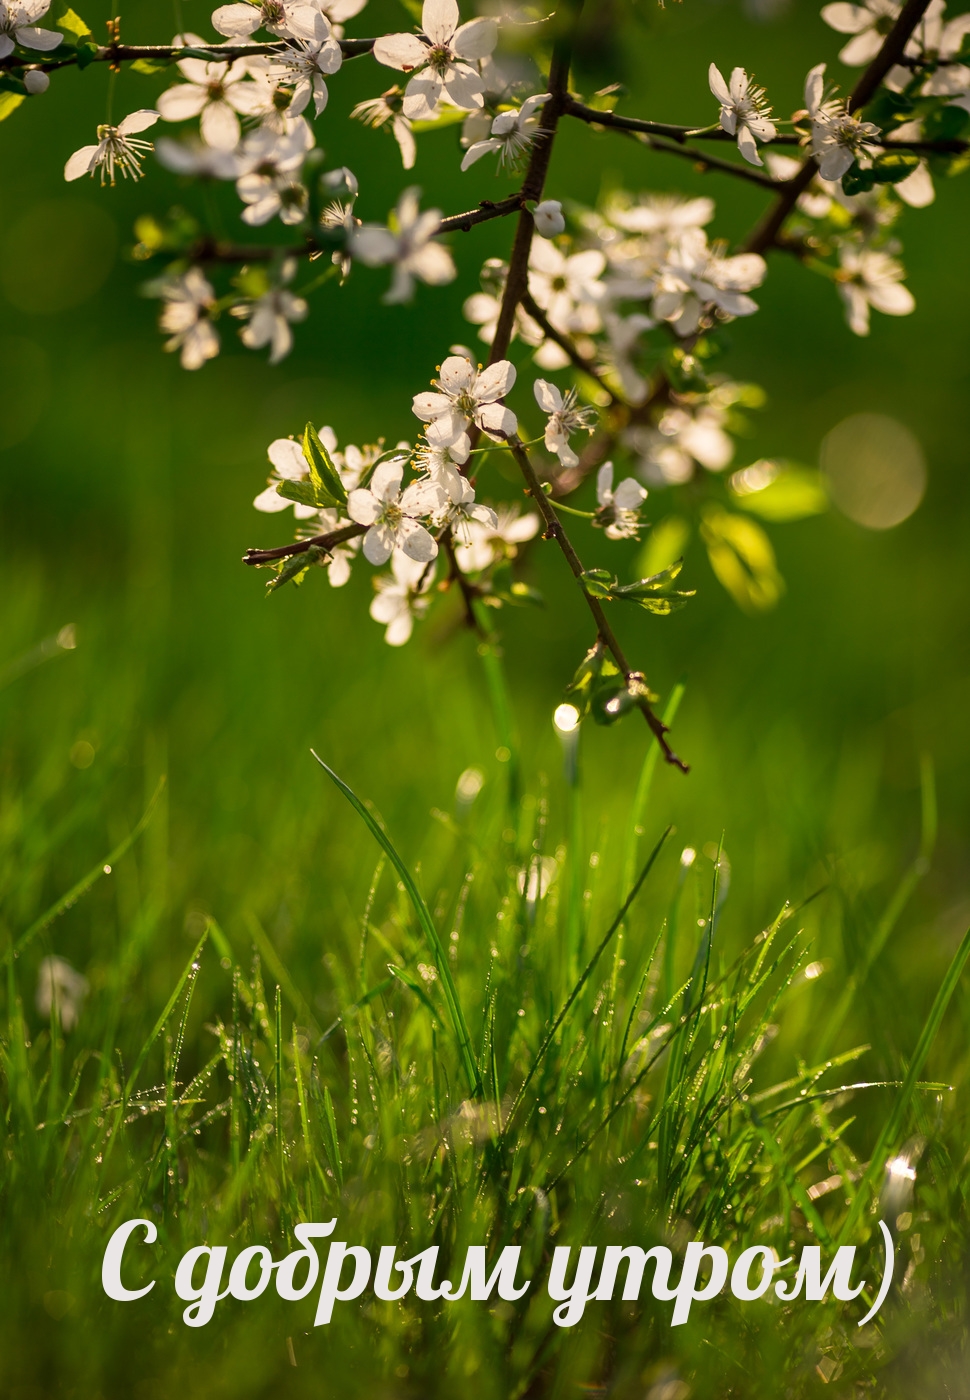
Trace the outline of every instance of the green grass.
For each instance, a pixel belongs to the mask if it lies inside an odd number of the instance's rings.
[[[858,992],[903,906],[911,871],[869,928],[855,965],[832,967],[831,913],[850,893],[834,885],[753,925],[731,919],[730,868],[717,845],[682,858],[683,840],[652,816],[653,752],[610,807],[640,820],[601,824],[595,848],[581,831],[594,825],[582,779],[563,790],[517,754],[522,792],[517,798],[494,762],[476,799],[457,796],[421,831],[397,832],[336,773],[305,758],[309,782],[302,797],[353,845],[359,878],[351,889],[326,879],[326,901],[264,927],[257,870],[223,907],[190,907],[175,947],[166,936],[168,807],[162,784],[131,829],[107,806],[119,840],[67,894],[34,913],[51,848],[92,815],[89,801],[49,829],[51,793],[7,783],[4,851],[21,897],[7,899],[6,1020],[3,1032],[3,1238],[10,1279],[1,1368],[4,1393],[68,1395],[449,1395],[470,1384],[483,1396],[658,1395],[679,1384],[698,1396],[808,1394],[837,1379],[843,1393],[907,1394],[913,1367],[945,1373],[964,1345],[963,1298],[951,1290],[962,1265],[966,1047],[948,1007],[970,948],[965,939],[935,997],[914,999],[893,1064],[851,1034],[867,1017]],[[315,1301],[222,1301],[207,1328],[187,1329],[171,1284],[180,1254],[199,1243],[289,1251],[299,1221],[339,1219],[335,1238],[372,1247],[393,1242],[402,1258],[439,1245],[439,1275],[458,1277],[467,1245],[522,1246],[521,1276],[542,1276],[555,1245],[710,1242],[736,1252],[754,1242],[795,1257],[804,1243],[872,1245],[886,1159],[902,1150],[917,1167],[917,1200],[895,1200],[899,1288],[859,1343],[860,1304],[718,1300],[696,1305],[689,1325],[672,1331],[668,1303],[591,1303],[577,1328],[557,1329],[538,1285],[520,1303],[342,1302],[328,1328],[312,1328]],[[32,1003],[37,962],[86,911],[92,990],[73,1031],[39,1019]],[[129,1250],[125,1282],[157,1277],[155,1292],[135,1304],[110,1303],[100,1291],[100,1256],[114,1226],[141,1215],[158,1223],[158,1244]],[[295,867],[328,859],[314,821],[274,846]],[[924,865],[936,823],[929,769],[924,782]],[[51,697],[64,656],[33,678]]]

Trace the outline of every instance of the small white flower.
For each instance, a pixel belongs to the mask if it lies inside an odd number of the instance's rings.
[[[351,118],[359,120],[374,129],[388,127],[397,142],[401,156],[403,168],[407,170],[413,169],[416,159],[416,144],[409,119],[402,114],[402,90],[395,85],[379,97],[359,103],[351,112]]]
[[[200,130],[205,143],[218,150],[231,151],[238,145],[241,133],[238,114],[250,116],[258,113],[262,100],[260,89],[249,80],[249,67],[244,59],[233,62],[185,58],[176,64],[186,81],[165,90],[158,99],[158,111],[165,121],[176,122],[200,117]],[[173,46],[204,47],[204,41],[194,34],[175,36]]]
[[[603,358],[605,363],[613,369],[619,381],[626,400],[633,405],[641,404],[649,394],[649,384],[634,363],[633,354],[643,333],[657,325],[653,318],[642,313],[637,313],[624,317],[612,312],[606,312],[604,321],[608,342]]]
[[[570,434],[581,430],[593,432],[594,409],[576,407],[577,391],[572,387],[564,397],[556,385],[539,378],[534,384],[534,394],[540,409],[549,416],[544,430],[544,446],[556,455],[564,469],[578,466],[579,458],[570,446],[569,439]]]
[[[29,68],[24,75],[24,84],[28,93],[32,95],[38,95],[47,91],[50,85],[49,75],[40,68]]]
[[[478,18],[459,26],[459,11],[456,0],[424,0],[422,19],[423,36],[401,33],[380,37],[375,43],[373,53],[378,62],[405,73],[417,72],[407,85],[403,107],[404,115],[413,120],[432,119],[443,93],[453,105],[466,110],[483,106],[484,81],[471,64],[491,54],[497,42],[497,25],[494,19]]]
[[[529,291],[554,328],[564,334],[576,333],[591,334],[602,328],[599,306],[605,294],[600,278],[606,266],[606,256],[598,249],[588,249],[568,256],[548,240],[532,242],[529,266]]]
[[[295,116],[303,112],[312,96],[317,117],[325,109],[328,99],[328,90],[324,79],[338,71],[342,63],[342,52],[326,18],[319,14],[315,16],[313,38],[293,37],[288,47],[272,57],[264,69],[267,80],[272,84],[293,87],[293,93],[287,111],[288,115]]]
[[[428,530],[414,517],[422,513],[421,500],[414,483],[401,494],[404,458],[396,458],[380,464],[375,470],[367,488],[357,488],[349,493],[348,512],[352,520],[370,527],[364,537],[363,552],[366,559],[375,566],[385,563],[395,549],[401,549],[411,559],[426,563],[436,557],[439,548]]]
[[[485,261],[481,275],[482,291],[468,296],[463,305],[463,314],[468,321],[480,327],[479,336],[487,344],[491,346],[497,327],[508,270],[506,265],[501,259],[491,258]],[[522,310],[520,305],[516,310],[511,339],[520,338],[527,345],[534,348],[542,345],[544,338],[542,330]]]
[[[126,178],[139,179],[143,175],[141,164],[145,154],[152,149],[152,143],[137,138],[135,134],[154,125],[159,118],[159,113],[152,109],[142,109],[132,113],[117,125],[103,124],[97,128],[98,144],[81,148],[70,157],[65,166],[64,175],[66,181],[72,181],[93,173],[100,165],[102,187],[106,177],[113,187],[117,169]]]
[[[900,12],[901,6],[893,0],[866,0],[861,4],[846,3],[842,0],[827,5],[820,11],[823,21],[838,32],[854,36],[839,53],[839,60],[848,66],[860,66],[870,63],[875,58]]]
[[[391,646],[402,646],[411,637],[414,618],[422,616],[429,606],[428,592],[434,580],[434,567],[420,561],[416,561],[400,550],[395,550],[391,560],[391,574],[378,576],[375,580],[376,594],[370,606],[370,617],[386,626],[385,641]]]
[[[550,239],[565,231],[565,219],[562,212],[562,205],[560,201],[552,200],[544,200],[537,205],[533,215],[535,229],[543,238]]]
[[[604,526],[606,536],[611,539],[635,538],[640,525],[638,511],[647,496],[647,490],[633,478],[629,477],[620,482],[614,491],[613,486],[614,464],[609,460],[601,466],[597,474],[597,499],[599,508],[596,514],[596,524]]]
[[[511,168],[518,164],[532,145],[539,127],[535,113],[551,97],[550,93],[531,96],[522,105],[520,109],[501,112],[492,121],[488,138],[476,141],[468,147],[461,164],[462,172],[487,154],[498,153],[500,167]]]
[[[64,37],[60,33],[35,27],[36,20],[43,18],[50,6],[50,0],[0,0],[0,59],[5,58],[18,46],[36,51],[48,52],[58,47]]]
[[[256,349],[267,345],[271,347],[269,361],[272,366],[278,363],[292,350],[293,338],[290,324],[304,321],[308,313],[306,300],[291,293],[286,287],[296,272],[296,263],[290,259],[283,266],[278,284],[272,287],[250,304],[233,308],[233,315],[248,318],[248,324],[240,331],[240,338],[247,348]]]
[[[432,241],[441,219],[440,210],[434,209],[421,212],[419,206],[419,188],[411,187],[403,192],[387,227],[376,225],[364,225],[354,231],[350,243],[350,256],[368,266],[394,265],[394,273],[391,286],[383,299],[388,305],[409,301],[413,295],[415,278],[429,285],[441,285],[454,279],[456,272],[450,252],[442,244]]]
[[[277,215],[284,225],[296,225],[304,220],[307,208],[307,192],[299,177],[307,152],[316,144],[310,125],[300,116],[287,123],[289,128],[281,137],[265,127],[251,132],[243,140],[237,160],[241,173],[236,185],[238,195],[248,207],[242,213],[242,220],[252,226],[261,226]]]
[[[473,423],[492,438],[505,439],[517,432],[517,417],[500,401],[512,390],[516,375],[514,366],[506,359],[479,370],[464,356],[448,356],[440,367],[438,379],[431,381],[438,392],[422,392],[413,397],[413,413],[428,425],[426,435],[430,445],[450,448],[453,459],[460,463],[466,462],[471,449],[467,431]]]
[[[178,140],[162,136],[155,142],[155,157],[162,166],[178,174],[225,180],[235,179],[238,174],[238,160],[236,152],[217,149],[206,144],[194,135],[187,140]]]
[[[211,21],[218,33],[231,38],[246,38],[261,27],[281,38],[312,38],[323,7],[311,0],[258,0],[252,4],[243,1],[218,7],[212,14]]]
[[[468,526],[465,540],[456,546],[456,560],[463,573],[478,573],[488,568],[495,562],[516,557],[519,545],[535,537],[541,526],[540,517],[534,513],[520,515],[516,506],[499,506],[495,527],[474,520]]]
[[[847,246],[840,250],[840,269],[837,286],[846,307],[846,317],[849,327],[856,335],[863,336],[869,334],[869,307],[888,315],[901,316],[909,314],[915,309],[915,300],[911,292],[901,283],[905,273],[901,264],[885,252],[868,249],[859,249]]]
[[[713,306],[726,318],[751,315],[758,309],[757,303],[745,293],[761,284],[766,273],[766,263],[759,254],[744,254],[725,258],[708,246],[705,232],[698,227],[687,230],[670,252],[658,276],[651,308],[655,317],[670,322],[679,336],[691,335],[698,329],[706,307]]]
[[[720,124],[723,130],[737,137],[738,149],[743,158],[750,163],[759,166],[763,163],[757,151],[757,142],[767,142],[776,138],[776,128],[770,119],[771,109],[765,99],[765,90],[754,83],[741,67],[733,68],[729,86],[716,66],[713,62],[709,69],[709,83],[711,91],[720,104]]]
[[[805,87],[805,103],[812,122],[811,145],[812,152],[818,163],[821,176],[824,180],[839,181],[857,159],[863,165],[871,164],[871,153],[881,134],[878,125],[855,118],[842,101],[824,98],[824,83],[825,63],[814,66],[807,76]]]
[[[714,201],[707,197],[684,198],[676,195],[647,194],[640,196],[637,204],[629,204],[613,196],[606,205],[605,216],[611,224],[627,232],[646,235],[660,234],[673,240],[689,228],[700,227],[710,222],[715,212]]]
[[[191,370],[200,368],[205,362],[219,354],[220,340],[210,318],[210,311],[216,297],[211,285],[199,269],[193,266],[184,275],[150,284],[147,291],[163,298],[164,303],[159,322],[160,328],[171,337],[165,344],[164,349],[171,352],[179,350],[182,367]]]
[[[89,991],[89,982],[68,961],[56,955],[50,955],[43,959],[38,970],[38,978],[35,999],[38,1014],[49,1019],[53,1008],[55,1012],[62,1031],[69,1032],[76,1026],[83,1003]]]
[[[455,470],[446,478],[442,478],[442,492],[444,499],[439,511],[440,522],[451,526],[456,541],[463,544],[471,544],[470,528],[474,523],[492,532],[498,528],[498,516],[493,508],[476,500],[476,494],[471,482]]]

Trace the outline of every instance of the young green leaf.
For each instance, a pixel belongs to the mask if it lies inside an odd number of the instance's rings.
[[[302,444],[304,456],[310,469],[310,474],[320,505],[335,507],[345,506],[347,502],[347,493],[341,481],[338,473],[325,447],[311,423],[307,423]]]

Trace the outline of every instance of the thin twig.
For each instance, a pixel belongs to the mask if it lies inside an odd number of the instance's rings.
[[[352,524],[334,531],[291,543],[287,545],[269,549],[250,548],[245,553],[242,560],[245,564],[256,567],[305,552],[314,547],[330,553],[335,546],[366,533],[367,527],[359,524]]]
[[[141,45],[110,44],[84,53],[85,65],[96,62],[106,62],[112,65],[143,60],[167,64],[178,61],[181,57],[203,57],[212,61],[223,61],[256,56],[271,56],[282,52],[288,45],[283,41],[258,44]],[[0,71],[25,66],[38,67],[48,72],[70,66],[76,66],[79,60],[77,55],[53,58],[48,61],[35,62],[34,58],[12,54],[0,60]],[[376,40],[371,38],[361,39],[346,39],[339,41],[343,56],[347,59],[367,54],[372,50]]]

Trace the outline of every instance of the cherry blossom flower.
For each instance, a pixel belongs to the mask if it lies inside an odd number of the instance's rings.
[[[234,62],[184,58],[176,64],[187,82],[166,89],[158,98],[158,110],[164,121],[175,122],[200,117],[200,128],[203,139],[209,146],[222,151],[231,151],[238,145],[241,133],[238,115],[257,115],[263,99],[259,88],[249,80],[249,68],[245,60],[239,59]],[[173,46],[204,47],[204,41],[194,34],[175,36]]]
[[[637,203],[631,204],[614,195],[609,201],[604,212],[606,219],[620,229],[636,234],[661,234],[673,240],[688,229],[705,225],[713,218],[715,210],[714,201],[707,197],[685,198],[676,195],[648,194],[641,195]]]
[[[370,617],[386,626],[385,641],[392,646],[404,645],[412,634],[414,618],[419,618],[426,612],[430,601],[426,596],[434,580],[434,567],[410,557],[400,549],[396,549],[391,558],[391,574],[378,576],[375,580],[376,595],[370,606]]]
[[[313,39],[322,6],[310,0],[256,0],[255,4],[243,0],[216,8],[210,19],[218,33],[231,38],[246,38],[262,27],[281,38],[298,38]]]
[[[164,349],[171,352],[180,351],[180,361],[184,369],[197,369],[219,353],[220,343],[219,336],[210,318],[210,312],[215,300],[215,292],[199,268],[191,267],[184,275],[149,285],[149,293],[163,298],[164,303],[159,322],[160,328],[171,337],[165,344]]]
[[[351,112],[351,118],[359,120],[374,129],[388,128],[399,146],[403,168],[407,170],[413,169],[416,159],[416,145],[410,121],[402,112],[402,90],[395,85],[379,97],[357,104]]]
[[[888,315],[901,316],[909,314],[915,309],[915,300],[911,292],[901,283],[905,273],[901,264],[884,251],[844,246],[840,251],[840,270],[837,283],[839,292],[845,304],[847,325],[856,335],[864,336],[869,334],[869,307]]]
[[[545,448],[556,455],[564,469],[578,466],[579,457],[569,445],[569,434],[582,430],[592,432],[594,413],[593,409],[577,407],[577,390],[571,387],[564,396],[557,386],[543,379],[537,379],[534,384],[534,394],[540,409],[549,415],[544,431]]]
[[[550,239],[564,232],[565,228],[565,219],[562,212],[562,205],[560,201],[552,200],[544,200],[537,205],[533,213],[533,218],[536,232],[544,238]]]
[[[966,64],[954,62],[961,50],[964,38],[970,31],[970,13],[960,14],[944,24],[945,7],[942,0],[932,0],[905,49],[906,56],[912,58],[925,57],[940,60],[940,66],[929,74],[921,89],[923,96],[945,96],[951,99],[950,104],[970,111],[970,68]],[[899,75],[899,84],[886,83],[900,89],[911,79],[911,72],[903,66],[899,66],[890,73]]]
[[[652,303],[652,311],[657,318],[669,321],[680,336],[692,334],[698,329],[705,307],[713,306],[725,316],[736,317],[753,314],[759,307],[746,293],[761,284],[766,273],[766,263],[759,254],[743,254],[725,258],[709,246],[703,229],[695,228],[687,231],[671,251],[661,271]]]
[[[822,20],[837,32],[853,36],[839,53],[839,60],[848,66],[861,66],[869,63],[877,54],[900,12],[901,6],[893,0],[866,0],[861,4],[847,3],[842,0],[823,6],[821,13]]]
[[[304,219],[307,206],[307,191],[297,176],[303,165],[307,153],[316,143],[308,123],[301,117],[296,117],[287,123],[289,129],[281,136],[267,129],[258,129],[248,134],[241,145],[237,165],[243,171],[236,183],[237,192],[247,207],[242,214],[243,221],[252,226],[262,225],[278,215],[283,225],[295,225]]]
[[[48,52],[58,47],[64,36],[60,33],[36,27],[35,21],[44,17],[50,7],[50,0],[0,0],[0,60],[12,53],[16,46],[37,51]]]
[[[737,138],[739,152],[747,162],[759,166],[763,163],[757,151],[757,142],[772,141],[776,135],[776,128],[770,119],[771,109],[765,99],[765,90],[754,83],[741,67],[733,68],[729,86],[716,66],[712,62],[709,69],[709,83],[712,94],[721,103],[720,124],[722,129]]]
[[[39,967],[35,1001],[38,1013],[49,1020],[53,1009],[63,1032],[70,1032],[76,1026],[85,999],[89,991],[89,982],[67,960],[56,955],[49,955],[43,959]]]
[[[433,240],[441,219],[440,210],[431,209],[421,213],[419,206],[420,189],[412,187],[403,192],[387,226],[364,225],[353,231],[349,249],[351,256],[369,266],[393,265],[394,271],[391,287],[383,299],[388,305],[404,302],[412,299],[415,278],[429,285],[441,285],[454,279],[456,272],[451,255],[447,248]]]
[[[479,370],[464,356],[448,356],[440,367],[438,379],[431,381],[438,392],[422,392],[413,397],[413,413],[428,425],[426,435],[430,445],[450,448],[453,459],[460,463],[466,462],[471,449],[467,431],[473,423],[492,438],[505,439],[517,432],[517,417],[500,402],[512,389],[516,375],[514,366],[506,359]]]
[[[510,110],[499,113],[492,121],[488,138],[476,141],[468,147],[461,164],[462,171],[466,170],[486,154],[498,153],[500,168],[513,168],[520,162],[534,142],[539,126],[536,112],[552,95],[545,92],[528,98],[518,110]]]
[[[424,0],[422,16],[422,36],[404,33],[393,34],[376,39],[373,52],[378,62],[406,73],[417,72],[406,85],[403,114],[413,120],[431,120],[444,93],[453,105],[463,109],[482,108],[485,85],[480,75],[470,64],[491,54],[497,42],[497,25],[494,19],[477,18],[459,26],[459,11],[456,0]]]
[[[463,314],[468,321],[480,327],[479,334],[481,340],[489,346],[493,342],[501,310],[502,300],[508,270],[506,264],[499,258],[490,258],[484,262],[481,274],[482,291],[468,296],[463,305]],[[518,306],[516,310],[511,339],[519,338],[527,345],[534,348],[542,346],[545,338],[542,329]],[[554,342],[549,342],[561,356],[556,363],[543,366],[550,369],[562,368],[569,362],[567,357]]]
[[[290,258],[283,266],[278,284],[272,287],[250,304],[233,308],[233,315],[248,319],[248,324],[240,331],[240,338],[247,348],[255,349],[270,345],[269,364],[276,365],[292,350],[293,338],[290,324],[304,321],[308,313],[307,302],[289,291],[287,285],[296,273],[296,262]]]
[[[47,91],[50,85],[49,75],[40,68],[28,68],[24,74],[24,85],[28,93],[32,95],[39,95]]]
[[[826,64],[822,63],[810,70],[805,82],[805,103],[812,123],[811,142],[812,153],[818,162],[821,176],[826,180],[839,180],[857,159],[863,165],[871,163],[870,154],[881,133],[879,127],[872,123],[863,121],[853,116],[845,103],[835,99],[824,100],[824,76]]]
[[[595,524],[605,527],[606,537],[614,540],[636,537],[640,524],[638,512],[648,493],[646,489],[632,477],[626,478],[613,490],[614,467],[612,461],[607,461],[599,469],[597,475],[597,499],[599,508],[596,514]]]
[[[371,564],[380,565],[387,561],[395,549],[401,549],[411,559],[426,563],[435,558],[439,547],[428,531],[414,516],[425,513],[420,508],[421,499],[414,483],[401,493],[404,458],[395,458],[376,466],[367,488],[357,488],[349,493],[348,512],[354,522],[369,526],[363,542],[363,554]]]
[[[467,527],[465,540],[456,545],[456,560],[463,573],[478,573],[490,567],[493,563],[516,557],[520,545],[535,537],[541,527],[540,517],[535,513],[519,514],[518,507],[505,505],[498,508],[495,526],[473,520]]]
[[[161,136],[155,143],[155,156],[162,166],[178,174],[225,180],[237,177],[239,163],[236,151],[221,150],[207,145],[196,136],[186,140],[178,140]]]
[[[108,124],[99,125],[97,129],[98,143],[78,149],[65,164],[64,176],[66,181],[73,181],[101,167],[101,185],[105,185],[105,178],[114,187],[117,169],[125,178],[140,179],[143,173],[141,163],[145,154],[152,149],[152,143],[138,138],[135,134],[154,125],[159,118],[159,113],[152,109],[141,109],[132,113],[116,126]]]
[[[288,46],[270,60],[265,69],[266,78],[271,83],[293,88],[292,97],[286,110],[289,116],[296,116],[304,111],[312,95],[316,116],[320,115],[327,105],[328,91],[324,78],[337,72],[342,65],[342,52],[326,18],[318,13],[312,38],[293,36]]]
[[[450,525],[457,542],[471,544],[470,528],[474,523],[494,532],[498,527],[498,516],[493,508],[476,500],[475,489],[467,478],[455,472],[450,482],[439,516],[441,522]]]
[[[528,285],[531,295],[555,328],[562,333],[594,333],[602,327],[599,305],[603,298],[604,288],[599,279],[606,266],[606,257],[599,249],[587,249],[568,256],[552,243],[545,240],[531,244]]]
[[[724,385],[716,394],[716,400],[696,405],[677,405],[666,410],[655,427],[632,427],[623,434],[623,443],[640,456],[640,472],[646,481],[660,485],[678,485],[690,480],[695,473],[695,463],[712,472],[721,472],[731,463],[735,449],[733,441],[723,429],[727,408],[733,400],[731,385]]]
[[[633,363],[632,354],[643,333],[656,325],[656,320],[642,313],[637,313],[624,317],[612,312],[607,312],[604,317],[608,343],[603,359],[615,372],[627,401],[634,406],[644,402],[649,390],[649,384]]]

